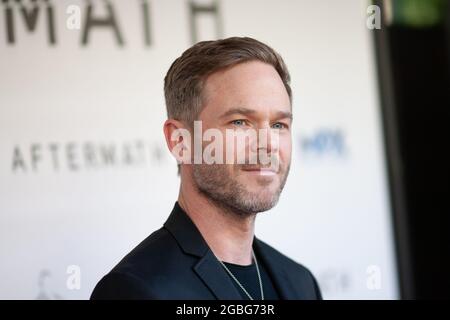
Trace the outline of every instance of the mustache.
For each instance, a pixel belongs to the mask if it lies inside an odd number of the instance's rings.
[[[240,165],[240,168],[244,170],[260,170],[269,169],[273,169],[273,167],[271,166],[266,166],[250,165]]]

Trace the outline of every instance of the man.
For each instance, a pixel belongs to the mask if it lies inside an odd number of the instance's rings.
[[[288,70],[281,57],[270,47],[254,39],[235,37],[221,40],[200,42],[187,50],[172,64],[165,78],[164,87],[168,118],[163,127],[168,147],[178,162],[181,182],[178,200],[163,227],[152,234],[127,255],[120,263],[96,285],[91,299],[321,299],[321,294],[316,281],[310,271],[255,237],[254,230],[256,215],[275,206],[288,176],[291,154],[292,97]],[[195,139],[209,131],[215,130],[217,142],[223,142],[227,151],[232,150],[231,162],[223,162],[224,151],[219,148],[210,154],[216,161],[205,161],[208,156],[195,150]],[[237,135],[225,140],[230,130],[243,132],[258,131],[264,135],[248,135],[244,144],[237,143]],[[209,144],[203,139],[200,143],[203,151]],[[236,159],[246,152],[245,163]],[[249,155],[257,153],[256,161]]]

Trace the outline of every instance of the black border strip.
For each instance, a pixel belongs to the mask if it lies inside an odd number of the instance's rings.
[[[383,136],[385,152],[385,162],[387,166],[389,182],[389,188],[393,227],[394,227],[395,247],[398,273],[400,285],[400,295],[402,299],[415,299],[415,290],[411,255],[409,225],[407,210],[403,169],[403,163],[400,146],[398,126],[397,127],[395,89],[391,65],[388,27],[382,18],[381,29],[372,31],[375,48],[378,86],[382,118]],[[374,0],[373,3],[383,9],[383,0]],[[384,17],[384,10],[381,10],[382,17]]]

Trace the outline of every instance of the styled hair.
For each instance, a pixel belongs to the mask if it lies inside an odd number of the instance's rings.
[[[202,41],[197,43],[188,49],[178,58],[173,62],[166,75],[164,81],[164,90],[167,112],[168,117],[174,119],[181,121],[189,126],[193,126],[193,121],[197,119],[202,109],[202,92],[205,80],[211,74],[222,69],[236,65],[240,63],[251,61],[260,61],[272,65],[276,70],[281,78],[292,104],[292,94],[290,84],[290,76],[287,68],[282,58],[277,52],[267,45],[257,40],[247,37],[232,37],[213,41]]]

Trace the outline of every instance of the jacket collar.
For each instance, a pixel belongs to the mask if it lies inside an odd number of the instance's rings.
[[[164,225],[164,226],[174,237],[183,251],[188,254],[200,257],[202,257],[208,252],[209,248],[206,242],[202,236],[200,232],[191,219],[176,201],[175,204],[170,215]]]
[[[198,263],[193,267],[196,273],[211,290],[217,299],[226,300],[239,300],[241,297],[232,280],[225,271],[209,247],[198,229],[190,218],[180,206],[177,201],[172,211],[164,226],[173,236],[185,254],[196,255],[199,259]],[[258,261],[263,263],[272,279],[274,285],[282,299],[290,299],[295,298],[296,293],[294,288],[288,279],[287,274],[283,266],[273,255],[270,248],[262,241],[254,237],[253,245]]]

